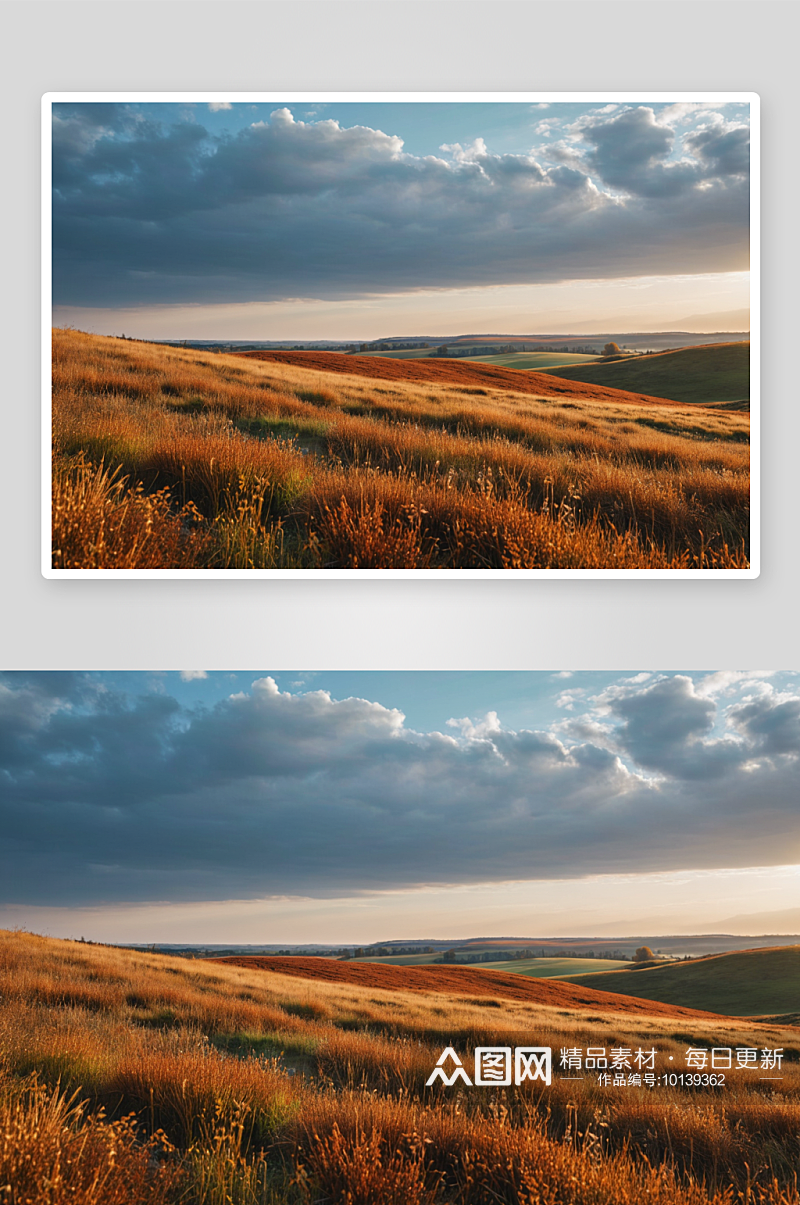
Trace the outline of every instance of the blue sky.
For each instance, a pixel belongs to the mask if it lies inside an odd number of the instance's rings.
[[[527,154],[533,145],[546,146],[559,142],[578,119],[591,117],[610,105],[579,102],[554,102],[490,104],[485,102],[357,102],[335,101],[300,103],[278,97],[274,101],[257,103],[217,102],[213,109],[209,103],[143,103],[135,106],[142,117],[154,123],[194,122],[202,124],[216,137],[242,132],[255,122],[268,122],[275,109],[289,108],[299,122],[334,120],[344,127],[362,126],[402,137],[405,151],[414,156],[438,155],[444,144],[472,145],[477,138],[483,138],[497,154]],[[703,125],[710,110],[721,113],[727,120],[748,123],[749,107],[745,102],[694,108],[682,114],[681,128],[687,133]],[[674,114],[675,104],[648,102],[657,118]],[[681,142],[677,142],[671,157],[679,158]],[[612,107],[618,111],[625,106],[620,103]]]
[[[0,678],[0,771],[5,779],[0,811],[0,922],[116,940],[361,941],[422,934],[518,933],[536,936],[655,930],[798,932],[800,689],[797,674],[764,672],[622,673],[210,673],[9,673]]]
[[[749,329],[749,106],[740,104],[408,103],[217,103],[55,103],[53,117],[53,320],[107,333],[176,338],[363,338],[480,332],[537,333],[626,329]]]

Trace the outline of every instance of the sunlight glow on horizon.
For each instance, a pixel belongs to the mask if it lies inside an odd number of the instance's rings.
[[[492,286],[464,289],[425,290],[342,299],[300,298],[269,302],[152,306],[125,309],[55,306],[53,313],[54,326],[73,326],[91,333],[152,339],[309,340],[361,341],[381,338],[452,337],[465,334],[556,335],[675,330],[710,333],[749,330],[749,271],[712,274],[567,281],[550,284]]]
[[[365,944],[378,941],[514,936],[523,938],[620,937],[643,933],[676,934],[733,932],[747,936],[800,931],[800,910],[797,906],[800,865],[658,872],[649,874],[590,875],[582,878],[417,888],[338,898],[289,897],[174,903],[125,904],[79,908],[12,905],[0,906],[0,927],[29,929],[58,937],[84,937],[95,941],[258,944]],[[643,913],[641,899],[647,899],[647,913]]]

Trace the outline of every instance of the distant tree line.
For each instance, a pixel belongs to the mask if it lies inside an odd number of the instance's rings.
[[[464,345],[452,345],[444,344],[437,347],[434,354],[438,357],[467,357],[479,355],[494,355],[527,352],[540,352],[596,355],[601,353],[597,346],[583,345],[555,345],[523,344],[500,344],[468,346]]]
[[[426,342],[393,342],[381,341],[383,342],[363,343],[357,345],[353,344],[348,346],[345,350],[362,353],[367,352],[423,349],[427,348],[431,345]]]
[[[541,947],[527,947],[514,950],[499,949],[474,953],[460,951],[455,948],[444,951],[437,962],[452,964],[474,964],[484,962],[509,961],[538,958],[572,958],[583,959],[599,957],[625,961],[630,960],[632,956],[621,950],[603,951],[598,955],[594,949],[548,949]]]
[[[435,952],[434,947],[429,945],[424,946],[416,945],[417,946],[366,947],[368,948],[357,947],[346,949],[339,954],[342,959],[356,958],[362,958],[385,957],[397,955],[407,955],[430,954]]]

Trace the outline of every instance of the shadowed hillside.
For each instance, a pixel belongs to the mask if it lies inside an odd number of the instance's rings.
[[[631,392],[610,383],[587,387],[582,377],[568,383],[555,375],[513,369],[466,359],[449,360],[445,358],[402,360],[389,357],[348,355],[337,352],[264,350],[238,353],[242,358],[294,365],[311,370],[401,382],[431,382],[444,385],[468,387],[479,386],[548,398],[567,398],[584,401],[648,405],[676,404],[638,391]]]
[[[614,361],[541,370],[542,375],[553,375],[561,379],[632,391],[639,391],[664,399],[693,404],[742,403],[750,398],[750,342],[744,341],[739,343],[703,345]]]
[[[570,982],[645,999],[711,1011],[729,1016],[751,1016],[797,1012],[800,1007],[800,946],[758,949],[711,956],[686,962],[623,972],[601,972],[570,978]]]
[[[53,568],[58,569],[267,569],[304,570],[735,569],[749,566],[749,423],[746,415],[674,405],[536,374],[462,363],[406,362],[330,353],[258,353],[254,356],[220,355],[59,330],[53,336]]]
[[[609,991],[588,990],[559,980],[543,979],[469,967],[437,965],[406,967],[308,957],[234,956],[210,961],[299,977],[317,982],[351,984],[364,988],[379,988],[392,991],[453,993],[461,995],[493,997],[556,1007],[656,1015],[690,1015],[691,1010],[667,1008],[651,1001],[643,1005],[627,996],[616,995]]]

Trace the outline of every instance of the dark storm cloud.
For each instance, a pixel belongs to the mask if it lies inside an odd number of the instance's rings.
[[[681,675],[621,684],[594,702],[574,731],[510,731],[491,713],[482,722],[455,721],[455,735],[409,731],[401,713],[363,699],[334,700],[326,692],[280,693],[271,678],[208,709],[186,709],[167,693],[129,696],[94,679],[10,675],[0,683],[0,903],[91,903],[120,901],[213,899],[287,893],[329,896],[413,885],[784,862],[798,854],[800,701],[762,685],[754,696],[724,709]]]
[[[479,138],[471,147],[449,146],[439,156],[417,157],[404,153],[401,138],[366,127],[343,128],[334,121],[300,122],[285,108],[235,134],[214,136],[195,120],[165,124],[144,118],[135,106],[58,105],[54,107],[53,300],[61,305],[123,305],[268,300],[290,297],[341,297],[415,289],[745,269],[748,262],[747,132],[713,121],[685,141],[683,157],[671,161],[676,135],[645,106],[586,121],[570,146],[568,163],[543,165],[532,155],[494,155]]]

